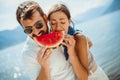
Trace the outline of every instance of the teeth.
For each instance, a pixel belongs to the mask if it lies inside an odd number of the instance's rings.
[[[36,36],[41,36],[43,34],[41,33],[40,33]]]
[[[38,33],[38,36],[42,35],[44,32],[42,31]]]
[[[39,36],[43,34],[41,34],[41,33],[37,35]]]

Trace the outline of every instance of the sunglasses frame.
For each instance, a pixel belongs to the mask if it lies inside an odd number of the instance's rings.
[[[36,29],[39,29],[43,27],[43,23],[40,21],[38,21],[33,25]],[[31,34],[33,30],[32,27],[32,26],[28,26],[24,29],[24,33],[29,34]]]

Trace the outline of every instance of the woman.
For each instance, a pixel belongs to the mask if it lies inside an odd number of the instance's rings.
[[[87,72],[81,64],[80,64],[75,52],[72,47],[72,53],[70,50],[69,55],[69,60],[68,58],[67,62],[64,56],[64,50],[63,46],[61,46],[58,48],[52,50],[45,47],[44,48],[35,43],[34,38],[35,36],[49,32],[48,31],[48,29],[46,21],[47,20],[46,16],[42,10],[37,2],[31,1],[26,1],[19,5],[17,11],[16,16],[18,21],[21,25],[25,33],[29,36],[25,44],[23,52],[22,51],[23,60],[25,67],[25,68],[31,79],[32,80],[78,80],[74,72],[75,69],[76,74],[81,76],[81,80],[87,80],[87,76],[88,76]],[[74,39],[73,38],[73,43],[75,43]],[[72,56],[70,56],[71,53]],[[76,71],[79,70],[79,72]],[[73,53],[75,54],[72,54]]]
[[[71,64],[72,64],[73,68],[74,71],[77,76],[80,80],[87,80],[87,76],[88,78],[88,80],[108,80],[108,78],[104,72],[95,62],[95,60],[94,60],[92,55],[89,49],[91,46],[92,45],[88,38],[84,35],[80,33],[79,34],[69,35],[70,26],[71,22],[71,17],[70,13],[68,9],[65,5],[61,4],[57,4],[53,6],[50,10],[48,15],[48,19],[51,27],[51,31],[61,30],[65,32],[66,34],[64,40],[64,42],[62,44],[67,47],[67,51],[69,55],[69,59]],[[79,65],[77,65],[78,63],[78,59],[79,61]]]

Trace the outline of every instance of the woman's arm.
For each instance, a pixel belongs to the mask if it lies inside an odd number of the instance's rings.
[[[71,54],[72,53],[72,55],[69,55],[70,61],[73,67],[75,73],[79,79],[80,80],[88,80],[88,74],[86,70],[80,62],[77,55],[76,56],[76,52],[69,52]]]
[[[70,61],[73,67],[75,73],[80,80],[87,80],[88,78],[88,74],[86,70],[82,64],[80,62],[77,55],[75,54],[77,54],[75,48],[76,41],[75,40],[73,36],[68,35],[66,36],[65,36],[63,44],[64,45],[67,47]]]
[[[88,41],[89,48],[93,47],[91,46],[93,45],[91,40],[87,37],[87,41]]]
[[[85,35],[81,34],[77,34],[76,36],[75,34],[76,44],[76,51],[81,64],[82,64],[87,71],[88,73],[88,59],[89,49],[92,45],[91,41],[88,41],[88,39]]]

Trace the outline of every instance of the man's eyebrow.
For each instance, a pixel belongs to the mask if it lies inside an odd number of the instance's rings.
[[[41,22],[42,24],[43,21],[42,20],[38,20],[38,22],[37,20],[33,26],[37,25],[36,24],[36,23]]]
[[[41,20],[39,20],[35,22],[35,24],[31,26],[25,26],[25,28],[31,28],[36,25],[36,23],[41,22],[43,21]]]
[[[25,26],[25,28],[32,28],[32,26]]]

